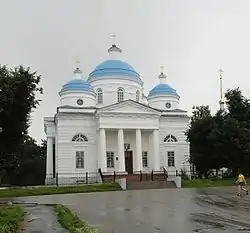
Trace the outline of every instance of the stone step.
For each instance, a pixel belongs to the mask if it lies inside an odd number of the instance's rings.
[[[127,181],[127,190],[135,190],[152,189],[157,189],[172,188],[176,188],[176,186],[174,182],[170,181],[161,181],[157,180],[159,181],[149,181],[133,182]]]

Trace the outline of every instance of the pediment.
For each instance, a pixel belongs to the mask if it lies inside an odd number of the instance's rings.
[[[106,106],[102,108],[97,111],[99,113],[116,113],[133,114],[155,114],[160,115],[160,111],[157,110],[140,103],[130,100],[128,100],[123,102],[114,104],[112,105]]]

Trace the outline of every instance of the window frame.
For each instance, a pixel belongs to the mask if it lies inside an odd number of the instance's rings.
[[[97,104],[103,104],[103,92],[101,88],[98,88],[97,91]]]
[[[86,152],[77,150],[75,153],[75,165],[76,169],[84,169],[85,162],[85,158],[83,157],[85,157],[85,153]]]
[[[73,136],[71,141],[74,143],[81,143],[88,142],[88,139],[85,135],[81,133],[78,133]]]
[[[173,151],[167,151],[167,163],[168,167],[175,167],[175,152]]]
[[[123,102],[124,100],[124,89],[121,87],[120,86],[117,90],[117,103]]]
[[[142,164],[143,168],[148,168],[148,151],[142,151]]]
[[[140,102],[140,93],[138,89],[136,92],[136,102]]]
[[[178,142],[177,138],[173,135],[172,134],[168,134],[164,139],[164,142],[167,143],[177,143]]]
[[[107,168],[114,168],[115,154],[113,151],[106,151],[106,158]],[[109,157],[110,155],[110,159]]]

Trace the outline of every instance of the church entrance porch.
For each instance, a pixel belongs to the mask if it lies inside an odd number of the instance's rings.
[[[99,128],[98,163],[98,169],[100,168],[102,172],[106,173],[106,174],[115,172],[118,174],[129,174],[138,173],[141,171],[160,171],[159,146],[159,129],[146,129],[148,128],[140,129],[137,128],[133,129],[121,129]]]
[[[133,152],[131,151],[126,151],[124,152],[125,156],[125,171],[129,174],[133,174]]]

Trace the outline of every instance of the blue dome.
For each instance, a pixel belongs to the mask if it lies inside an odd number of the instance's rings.
[[[120,60],[106,60],[98,65],[94,70],[94,71],[89,74],[89,81],[99,79],[102,77],[108,76],[111,78],[116,75],[124,76],[124,78],[135,81],[141,84],[142,84],[142,80],[141,80],[139,75],[134,69],[132,66],[125,62]]]
[[[167,84],[159,84],[153,88],[149,93],[148,97],[150,97],[160,95],[173,95],[178,96],[178,95],[175,89],[174,89],[170,86]]]
[[[95,93],[93,87],[87,82],[81,79],[74,79],[70,81],[64,85],[63,86],[61,90],[61,92],[66,91],[70,91],[72,90],[77,91],[81,91],[86,92]]]

